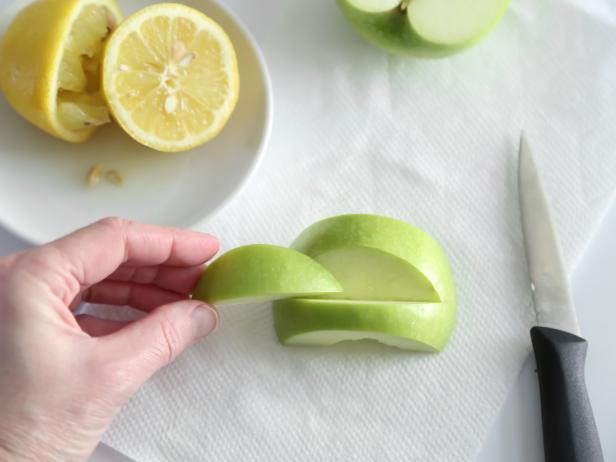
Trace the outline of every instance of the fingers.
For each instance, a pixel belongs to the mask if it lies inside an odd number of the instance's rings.
[[[116,218],[107,218],[77,231],[65,237],[44,246],[32,252],[41,267],[53,268],[61,277],[57,278],[49,277],[50,286],[67,305],[77,295],[80,287],[86,287],[101,281],[111,274],[122,264],[137,266],[192,266],[201,265],[212,257],[218,250],[218,242],[214,237],[206,234],[184,230],[141,224]]]
[[[151,284],[161,288],[188,295],[192,292],[200,277],[204,269],[202,265],[182,267],[158,266],[149,266],[139,267],[123,265],[111,274],[107,279],[117,281],[127,281],[142,284]]]
[[[159,369],[166,365],[174,359],[195,340],[208,334],[215,329],[218,322],[218,315],[214,308],[195,300],[184,300],[159,307],[143,318],[130,324],[110,335],[100,338],[100,345],[107,362],[115,364],[121,364],[123,369],[132,371],[131,374],[136,374],[136,380],[140,383],[146,380]]]
[[[129,282],[110,281],[106,280],[92,286],[82,294],[81,300],[85,302],[113,305],[128,305],[143,311],[150,311],[159,306],[187,299],[186,295],[159,288],[153,285],[137,284]]]
[[[81,315],[76,318],[77,322],[83,331],[94,337],[98,337],[108,335],[113,333],[128,325],[131,321],[118,321],[101,319],[88,315]]]

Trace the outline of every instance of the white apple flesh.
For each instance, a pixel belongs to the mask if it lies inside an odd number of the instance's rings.
[[[470,47],[486,35],[498,22],[506,11],[510,0],[338,0],[342,12],[355,29],[366,39],[376,45],[391,51],[421,57],[440,57],[450,55]]]

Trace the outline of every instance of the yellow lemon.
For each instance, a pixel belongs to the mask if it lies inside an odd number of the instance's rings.
[[[220,26],[204,14],[187,6],[176,4],[155,4],[136,13],[125,20],[110,37],[105,52],[102,77],[104,94],[113,116],[126,132],[137,141],[159,151],[185,151],[208,141],[220,132],[230,117],[239,96],[239,78],[236,55],[230,39]]]
[[[24,8],[9,25],[0,45],[0,87],[9,103],[25,118],[36,126],[57,137],[72,142],[81,142],[86,140],[98,126],[109,121],[109,115],[99,90],[100,78],[99,66],[104,42],[123,17],[115,0],[39,0]]]

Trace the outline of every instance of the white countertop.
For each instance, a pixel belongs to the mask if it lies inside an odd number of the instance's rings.
[[[584,337],[589,341],[589,347],[586,370],[587,384],[602,442],[606,461],[616,460],[616,401],[613,394],[616,387],[616,338],[613,333],[613,327],[616,323],[616,241],[613,237],[616,233],[616,204],[613,204],[571,278],[580,323]],[[484,446],[479,462],[539,462],[543,460],[538,390],[534,369],[534,359],[528,359],[511,393]],[[26,243],[16,238],[0,228],[0,256],[27,247]],[[124,462],[130,460],[102,444],[91,458],[91,462]]]

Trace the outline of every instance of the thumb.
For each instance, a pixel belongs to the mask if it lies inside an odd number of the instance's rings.
[[[106,343],[106,356],[120,361],[125,371],[129,371],[137,386],[144,382],[158,370],[171,362],[195,340],[205,336],[214,330],[218,323],[218,314],[214,307],[195,300],[183,300],[158,307],[143,318],[130,324],[114,333],[105,337],[101,337]]]

